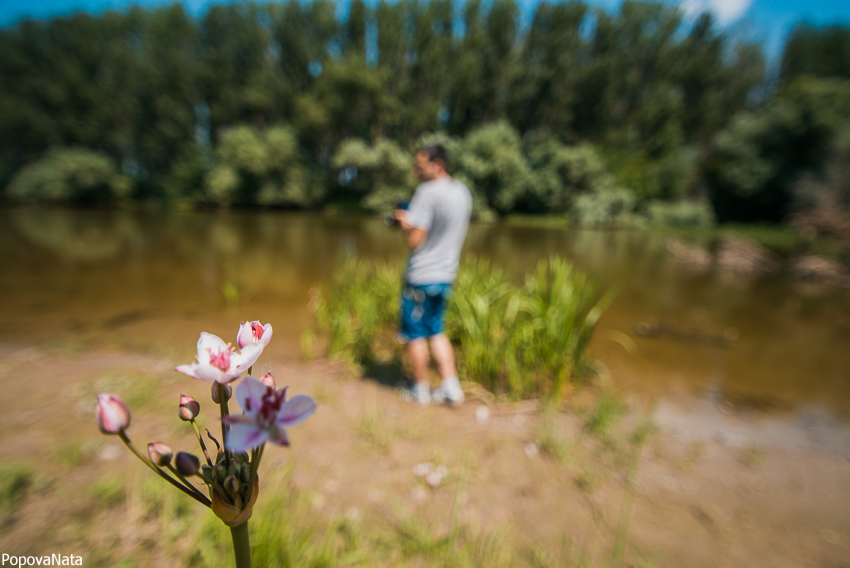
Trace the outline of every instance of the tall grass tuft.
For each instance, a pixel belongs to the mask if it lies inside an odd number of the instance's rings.
[[[600,317],[612,299],[612,294],[601,294],[597,285],[571,263],[555,256],[539,263],[535,271],[526,275],[522,285],[515,284],[499,267],[493,267],[487,259],[467,257],[459,271],[454,293],[447,313],[446,332],[455,345],[460,375],[494,392],[503,393],[515,399],[543,395],[559,399],[570,380],[582,379],[589,368],[586,351]],[[312,301],[317,331],[327,337],[327,356],[367,366],[377,361],[377,352],[386,352],[393,339],[397,322],[402,279],[402,266],[367,262],[350,257],[342,263],[331,281]]]

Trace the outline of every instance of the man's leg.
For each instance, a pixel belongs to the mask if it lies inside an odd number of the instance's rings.
[[[427,342],[425,338],[416,338],[408,342],[408,353],[413,369],[413,373],[416,386],[423,385],[429,385],[428,373],[429,355]]]
[[[457,377],[453,348],[450,341],[444,332],[430,338],[431,351],[435,360],[442,379]]]
[[[432,393],[433,400],[438,403],[446,402],[453,405],[458,405],[464,402],[464,395],[457,376],[454,354],[452,344],[444,332],[430,337],[431,351],[437,364],[442,380],[441,386]]]

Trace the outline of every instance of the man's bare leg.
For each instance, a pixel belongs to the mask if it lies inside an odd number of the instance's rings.
[[[429,356],[427,341],[423,338],[416,338],[408,342],[408,353],[413,369],[414,379],[416,384],[429,384],[428,374]]]
[[[444,333],[430,337],[431,350],[438,367],[442,380],[440,387],[432,392],[432,399],[438,403],[446,402],[453,405],[458,405],[463,403],[464,395],[458,380],[453,348],[449,339]]]
[[[438,370],[442,379],[457,377],[457,374],[453,349],[450,341],[443,332],[430,338],[431,352],[437,364]]]

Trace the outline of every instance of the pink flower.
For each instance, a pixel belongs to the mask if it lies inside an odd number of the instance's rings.
[[[309,418],[316,411],[316,403],[310,396],[298,395],[286,401],[286,388],[276,391],[249,375],[236,389],[236,397],[243,411],[243,415],[229,415],[222,418],[231,428],[226,441],[226,447],[237,452],[243,452],[255,448],[268,441],[278,445],[288,445],[289,441],[285,428],[297,425]]]
[[[230,345],[224,343],[221,339],[214,335],[202,332],[197,344],[196,363],[178,366],[175,370],[197,379],[225,384],[234,380],[253,365],[262,353],[264,345],[257,343],[248,344],[240,351],[234,351]]]
[[[105,434],[118,434],[129,426],[130,422],[130,414],[128,409],[121,399],[113,395],[107,394],[99,394],[96,412],[96,419],[99,430]]]
[[[241,349],[250,344],[260,344],[264,347],[268,345],[272,337],[273,332],[271,324],[261,325],[259,321],[241,323],[237,336],[237,343]]]
[[[260,380],[265,386],[269,387],[273,390],[277,389],[276,388],[276,383],[274,378],[271,372],[269,372],[260,379]]]

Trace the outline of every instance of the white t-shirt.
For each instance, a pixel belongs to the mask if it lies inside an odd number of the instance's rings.
[[[472,196],[466,185],[448,176],[426,182],[418,186],[408,207],[407,221],[409,225],[427,231],[426,239],[411,255],[408,267],[407,280],[410,284],[418,285],[444,283],[453,283],[455,279],[461,251],[466,237],[472,209]]]

